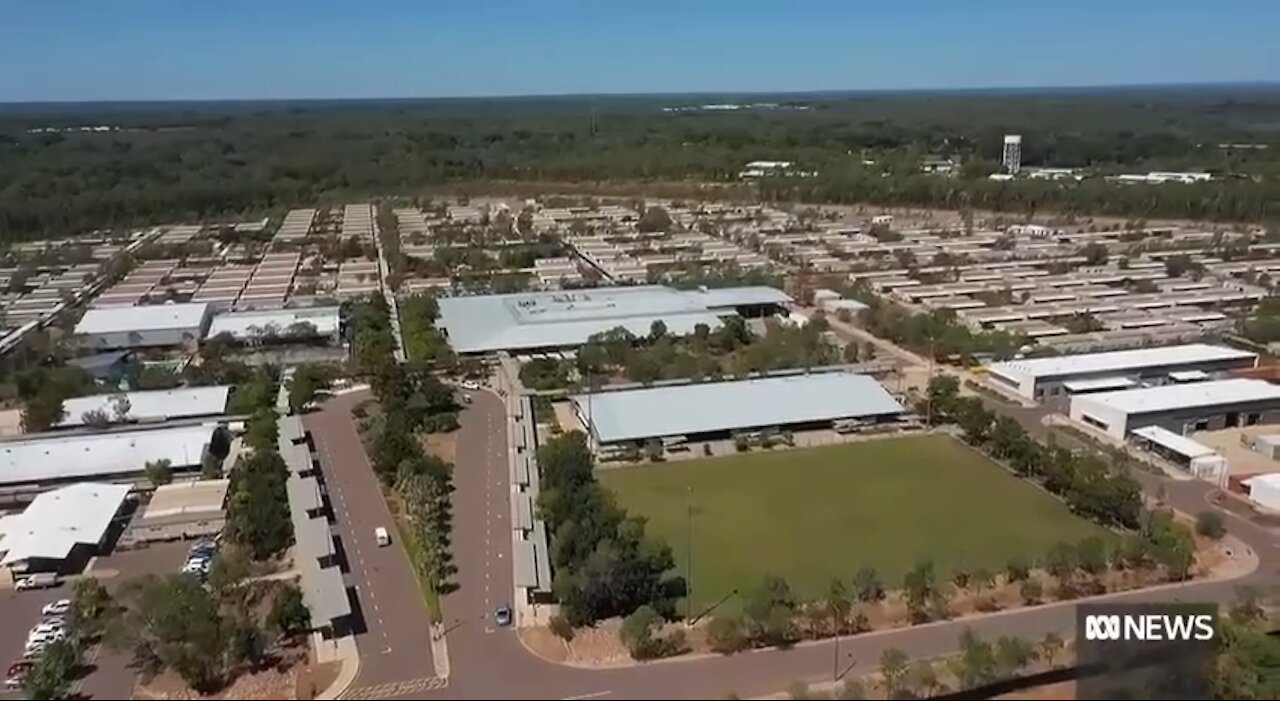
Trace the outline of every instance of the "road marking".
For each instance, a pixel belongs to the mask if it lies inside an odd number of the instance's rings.
[[[610,689],[609,691],[604,691],[566,697],[562,697],[562,701],[572,701],[576,700],[597,698],[609,695],[613,693]]]

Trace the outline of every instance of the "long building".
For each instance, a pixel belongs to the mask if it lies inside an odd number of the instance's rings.
[[[95,351],[131,348],[194,346],[203,336],[209,322],[211,308],[205,303],[188,303],[142,306],[93,308],[87,311],[75,328],[75,333],[85,339],[85,345]]]
[[[56,426],[61,427],[83,426],[95,413],[100,412],[112,423],[135,422],[146,423],[164,421],[170,419],[219,416],[225,412],[231,388],[227,385],[195,387],[91,395],[69,399],[64,402],[64,417]],[[118,415],[118,409],[127,409],[123,415]]]
[[[734,432],[774,428],[796,429],[829,427],[837,420],[876,422],[896,418],[904,412],[903,407],[871,377],[841,372],[819,372],[810,374],[782,376],[615,391],[573,396],[574,411],[597,445],[639,444],[650,439],[684,438],[692,441],[726,437]]]
[[[480,353],[504,350],[530,350],[566,348],[582,345],[593,335],[620,327],[637,336],[649,335],[653,323],[660,320],[671,334],[692,334],[699,324],[717,329],[724,315],[763,313],[781,308],[792,301],[785,293],[769,287],[739,287],[685,291],[659,286],[599,288],[565,291],[450,297],[439,300],[440,314],[439,324],[448,337],[452,348],[458,353]]]
[[[1136,429],[1148,426],[1159,426],[1180,435],[1195,431],[1257,425],[1280,421],[1280,387],[1264,380],[1248,379],[1229,379],[1107,392],[1077,396],[1071,399],[1070,418],[1122,440]]]
[[[1257,363],[1257,354],[1232,348],[1202,344],[1186,345],[1018,360],[996,363],[987,368],[987,376],[992,383],[1028,399],[1040,400],[1051,396],[1075,393],[1072,382],[1083,382],[1086,390],[1116,389],[1137,384],[1164,384],[1175,380],[1168,376],[1173,373],[1198,371],[1210,376],[1237,369],[1254,367]]]

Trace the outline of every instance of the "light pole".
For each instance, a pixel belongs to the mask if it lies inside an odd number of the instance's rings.
[[[687,538],[686,561],[686,621],[692,621],[692,554],[693,532],[692,528],[693,520],[693,488],[690,484],[687,488]]]

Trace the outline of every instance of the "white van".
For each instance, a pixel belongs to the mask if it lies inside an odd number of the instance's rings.
[[[389,533],[387,529],[383,527],[377,527],[375,530],[375,538],[378,546],[381,547],[389,545],[391,541]]]

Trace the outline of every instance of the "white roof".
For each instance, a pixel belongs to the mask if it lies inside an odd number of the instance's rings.
[[[1084,392],[1126,388],[1135,386],[1137,382],[1126,377],[1105,377],[1101,378],[1077,380],[1064,382],[1063,386],[1070,392]]]
[[[1270,473],[1258,474],[1241,481],[1241,483],[1250,487],[1254,488],[1260,485],[1265,485],[1276,489],[1280,489],[1280,472]]]
[[[175,468],[200,465],[205,447],[210,441],[217,424],[200,425],[110,432],[79,435],[44,435],[38,438],[0,442],[0,485],[17,484],[123,474],[141,473],[147,461],[168,459]]]
[[[231,386],[208,386],[160,390],[127,392],[116,394],[103,394],[72,398],[64,402],[65,416],[58,426],[83,426],[83,414],[92,411],[103,411],[115,422],[114,403],[116,397],[123,395],[131,406],[126,419],[141,421],[152,421],[186,417],[219,415],[225,411]]]
[[[1186,382],[1204,380],[1209,378],[1208,374],[1201,370],[1187,370],[1185,371],[1175,371],[1169,373],[1169,377],[1174,380],[1180,382]]]
[[[1141,437],[1191,459],[1216,454],[1216,451],[1191,439],[1168,430],[1159,426],[1146,426],[1134,430],[1133,434]]]
[[[200,328],[208,312],[208,305],[202,302],[198,303],[172,304],[127,307],[114,307],[94,308],[87,311],[75,328],[76,334],[95,334]]]
[[[1256,358],[1256,354],[1231,348],[1204,344],[1190,344],[1185,345],[1018,360],[992,364],[990,369],[1004,375],[1031,377],[1049,377],[1102,372],[1121,372],[1153,367],[1190,364],[1202,362]]]
[[[24,512],[0,520],[0,550],[5,552],[0,566],[35,558],[48,559],[65,559],[77,543],[97,544],[103,537],[131,488],[127,485],[116,485],[85,482],[38,494]]]
[[[572,397],[581,417],[589,417],[600,442],[610,442],[825,421],[899,414],[904,410],[887,391],[869,376],[841,372],[817,373],[617,391]]]
[[[1280,387],[1264,380],[1250,379],[1230,379],[1226,380],[1171,385],[1086,395],[1074,400],[1099,405],[1127,414],[1139,414],[1180,409],[1190,409],[1210,407],[1226,404],[1266,401],[1280,402]]]
[[[237,338],[244,338],[256,335],[255,329],[273,329],[278,334],[285,334],[291,325],[298,323],[307,323],[315,326],[318,335],[331,335],[339,329],[340,306],[291,309],[251,311],[217,314],[212,318],[208,334],[211,337],[223,333],[228,333]]]

